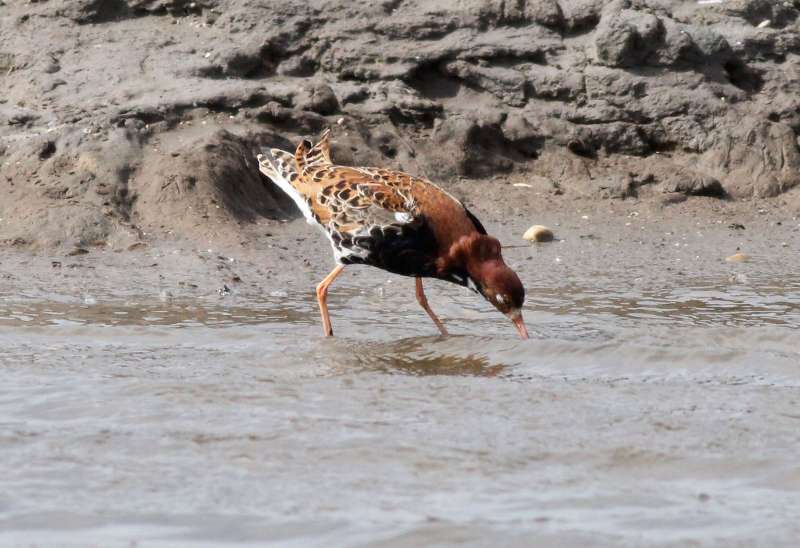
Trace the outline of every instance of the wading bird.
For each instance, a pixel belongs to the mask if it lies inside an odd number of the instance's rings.
[[[481,223],[461,202],[431,182],[402,172],[385,169],[333,165],[330,153],[329,130],[325,130],[316,146],[307,140],[301,141],[294,154],[274,148],[258,156],[260,171],[292,198],[309,223],[320,227],[330,240],[337,266],[317,286],[316,290],[325,336],[333,334],[326,301],[329,286],[348,264],[365,264],[398,274],[416,278],[416,298],[444,336],[447,330],[428,304],[423,288],[422,278],[435,278],[465,286],[480,294],[513,322],[522,338],[529,337],[521,313],[525,292],[517,274],[502,261],[500,241],[488,235]]]

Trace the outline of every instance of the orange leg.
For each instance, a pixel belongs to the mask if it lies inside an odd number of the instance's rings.
[[[429,306],[423,289],[422,278],[418,277],[416,279],[416,296],[419,303],[433,321],[443,336],[447,336],[448,334],[447,330],[439,319]]]
[[[331,271],[329,275],[322,280],[317,287],[316,290],[317,299],[319,304],[323,325],[323,329],[325,336],[333,336],[333,331],[329,316],[326,302],[328,287],[342,271],[344,267],[344,265],[339,264]]]

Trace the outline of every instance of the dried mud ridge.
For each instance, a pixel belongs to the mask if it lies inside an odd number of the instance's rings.
[[[704,195],[732,199],[778,196],[800,181],[800,56],[800,1],[729,0],[716,4],[655,0],[605,1],[388,0],[374,3],[225,0],[49,0],[27,3],[0,0],[0,191],[0,239],[4,244],[39,246],[104,244],[123,249],[143,238],[173,235],[204,241],[233,240],[253,221],[294,216],[292,205],[259,176],[253,155],[263,146],[291,147],[301,137],[334,125],[334,155],[340,163],[396,166],[444,182],[467,177],[488,188],[499,177],[517,177],[565,201],[577,197],[616,199],[649,195]]]

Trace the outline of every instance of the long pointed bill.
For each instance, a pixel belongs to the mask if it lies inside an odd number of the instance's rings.
[[[511,319],[518,331],[522,339],[528,339],[529,337],[528,333],[521,314],[519,314]]]

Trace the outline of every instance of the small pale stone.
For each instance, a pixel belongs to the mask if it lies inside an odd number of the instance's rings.
[[[546,242],[554,240],[554,235],[551,229],[541,225],[533,225],[523,234],[523,239],[535,242]]]
[[[736,263],[747,262],[751,258],[746,254],[738,250],[735,254],[730,256],[725,259],[727,262]]]

